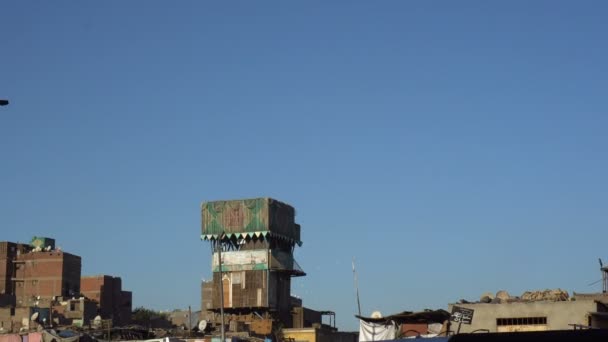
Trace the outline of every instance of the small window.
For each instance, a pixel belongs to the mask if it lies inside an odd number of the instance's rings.
[[[236,273],[231,273],[231,278],[232,284],[238,285],[236,284],[241,284],[241,273],[238,273],[234,272]]]
[[[517,318],[497,318],[496,321],[497,326],[503,326],[524,325],[547,325],[547,317],[519,317]]]

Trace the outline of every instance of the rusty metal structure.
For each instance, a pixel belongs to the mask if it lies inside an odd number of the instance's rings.
[[[602,272],[602,293],[608,293],[608,266],[604,266],[602,261],[603,260],[599,259],[601,274]]]
[[[292,315],[291,278],[306,275],[294,258],[294,249],[302,244],[300,237],[300,227],[295,221],[295,209],[288,204],[269,198],[255,198],[251,199],[204,202],[201,206],[201,239],[211,243],[213,280],[203,284],[203,310],[215,313],[222,311],[234,317],[258,317],[260,321],[249,324],[252,329],[261,324],[267,331],[267,321],[280,323],[285,327],[292,326]]]

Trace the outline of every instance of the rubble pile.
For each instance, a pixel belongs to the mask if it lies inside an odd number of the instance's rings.
[[[543,291],[527,291],[521,296],[521,300],[528,301],[569,301],[569,296],[568,292],[561,289],[554,289],[552,290],[548,289]]]
[[[538,301],[569,301],[571,299],[567,291],[557,288],[559,289],[549,289],[533,291],[526,291],[520,296],[512,296],[506,291],[502,290],[498,291],[495,295],[490,292],[487,292],[481,295],[478,303],[496,304],[507,303],[535,302]],[[472,303],[463,299],[459,303]]]

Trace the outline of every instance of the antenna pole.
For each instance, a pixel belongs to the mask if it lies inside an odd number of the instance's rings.
[[[189,312],[188,315],[188,329],[189,329],[188,333],[188,337],[191,337],[192,327],[192,312],[190,304],[188,307]]]
[[[218,254],[219,274],[220,282],[219,280],[220,290],[220,305],[221,327],[221,342],[225,342],[226,338],[225,337],[225,330],[224,307],[224,293],[223,284],[222,261],[221,255],[222,247],[222,240],[224,233],[220,233],[218,241]]]
[[[599,261],[600,265],[600,269],[602,273],[602,280],[603,286],[602,293],[607,293],[608,291],[608,267],[603,267],[603,263],[600,257]]]
[[[358,315],[361,316],[361,309],[358,284],[357,276],[355,268],[355,259],[353,256],[352,265],[354,281],[354,285],[356,293],[356,297],[358,310]]]

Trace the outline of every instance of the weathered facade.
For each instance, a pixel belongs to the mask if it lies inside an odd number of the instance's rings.
[[[296,306],[292,308],[292,327],[297,329],[302,328],[311,327],[316,324],[320,324],[322,321],[322,316],[323,316],[322,312],[310,309],[305,307],[300,306]]]
[[[122,281],[120,277],[115,277],[107,275],[98,275],[96,276],[86,276],[81,278],[81,291],[84,296],[92,300],[96,303],[99,315],[104,319],[112,319],[115,325],[125,325],[130,323],[132,307],[132,292],[122,290]]]
[[[462,334],[479,330],[485,330],[493,332],[536,331],[573,329],[574,326],[584,326],[605,327],[608,321],[603,318],[608,310],[606,306],[595,300],[570,300],[566,301],[542,301],[495,303],[466,303],[449,305],[449,312],[455,306],[466,308],[475,310],[471,324],[463,324],[459,327]],[[457,331],[457,325],[452,325],[452,330]]]
[[[81,257],[55,249],[55,239],[43,237],[33,237],[29,245],[6,242],[0,242],[0,327],[4,331],[17,331],[22,328],[35,328],[37,324],[82,325],[88,324],[97,314],[100,297],[109,295],[109,302],[112,309],[109,317],[120,318],[125,317],[124,322],[128,323],[130,319],[132,294],[127,291],[122,291],[120,278],[112,278],[106,283],[98,281],[98,292],[88,293],[98,301],[91,300],[81,295]],[[85,281],[87,292],[96,281]],[[34,313],[36,318],[31,320]]]
[[[54,325],[67,325],[82,326],[90,324],[91,322],[97,314],[97,307],[95,302],[87,298],[82,297],[78,298],[72,298],[54,302],[51,308],[51,313],[50,317],[52,320]]]
[[[283,326],[292,327],[291,304],[291,277],[305,275],[293,257],[294,248],[301,245],[300,236],[300,226],[295,223],[295,209],[289,205],[270,198],[258,198],[242,200],[207,202],[201,205],[202,221],[201,239],[210,241],[213,252],[212,264],[213,280],[202,285],[202,311],[218,312],[221,306],[228,315],[248,315],[254,312],[259,315],[281,322]],[[221,299],[221,288],[223,292],[223,303]]]
[[[247,238],[273,235],[280,239],[287,239],[300,244],[300,226],[295,223],[295,209],[288,204],[269,198],[257,198],[253,199],[206,202],[202,204],[202,237],[209,240],[215,239],[220,235],[224,235],[228,238]]]
[[[197,326],[199,319],[200,311],[180,310],[175,310],[170,312],[167,319],[171,322],[172,326],[178,327],[186,329],[191,329]]]
[[[334,329],[320,326],[315,327],[282,329],[282,330],[284,340],[314,342],[358,342],[358,336],[356,333],[348,332],[340,332]]]
[[[9,297],[14,295],[13,277],[15,276],[15,267],[14,262],[17,257],[18,256],[29,251],[31,247],[23,244],[4,241],[0,243],[0,307],[6,306],[12,302]],[[3,302],[2,297],[6,302]]]
[[[78,296],[80,292],[81,258],[78,256],[58,250],[31,252],[19,255],[15,260],[15,274],[14,280],[16,302],[17,306],[33,306],[37,301],[44,300],[50,300],[54,297],[69,297]]]

